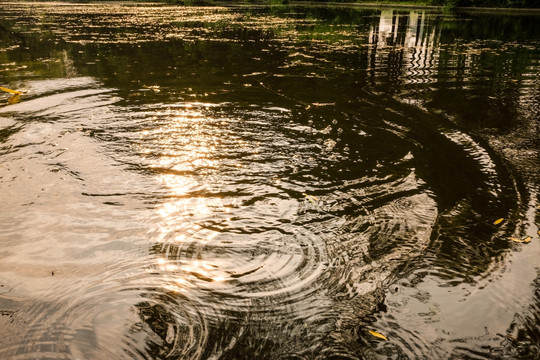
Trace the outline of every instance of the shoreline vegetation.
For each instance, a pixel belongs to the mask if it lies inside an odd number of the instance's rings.
[[[486,11],[499,10],[520,12],[531,11],[534,13],[540,13],[540,0],[64,0],[59,2],[85,3],[100,2],[124,2],[143,3],[160,3],[172,5],[200,6],[217,5],[314,5],[337,6],[386,7],[425,8],[448,10]],[[47,2],[56,0],[25,0],[31,2]]]
[[[300,6],[304,5],[309,6],[355,6],[369,8],[393,8],[416,9],[430,9],[447,13],[460,12],[500,13],[540,15],[540,0],[58,0],[21,0],[24,2],[51,2],[80,3],[137,3],[142,4],[147,3],[186,6],[240,6],[244,5],[265,6]]]
[[[536,0],[231,0],[229,1],[223,0],[150,0],[148,2],[162,2],[172,4],[185,5],[242,4],[265,5],[334,5],[334,6],[345,5],[376,6],[413,7],[430,8],[448,10],[454,10],[464,8],[469,10],[474,9],[521,10],[535,10],[540,11],[540,1]],[[138,0],[142,2],[147,2],[144,0]]]

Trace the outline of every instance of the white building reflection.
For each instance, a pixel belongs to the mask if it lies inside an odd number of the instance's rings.
[[[377,47],[385,47],[386,45],[393,44],[397,31],[397,23],[395,22],[396,18],[393,13],[393,10],[383,10],[381,13],[378,30]]]
[[[369,38],[370,49],[369,64],[370,69],[386,70],[390,73],[395,72],[395,78],[399,78],[400,83],[416,83],[423,82],[427,83],[436,81],[435,72],[438,67],[439,55],[437,47],[439,42],[440,32],[436,26],[428,26],[426,11],[397,12],[393,10],[382,10],[378,24],[372,25]]]

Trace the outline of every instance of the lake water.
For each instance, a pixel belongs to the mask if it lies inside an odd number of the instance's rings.
[[[0,93],[0,359],[539,359],[540,353],[539,199],[540,151],[540,16],[526,13],[464,13],[451,16],[428,10],[346,7],[176,7],[159,5],[0,2],[0,86],[25,92],[18,98]]]

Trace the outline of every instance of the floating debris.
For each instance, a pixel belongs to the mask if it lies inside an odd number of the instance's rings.
[[[383,335],[375,331],[371,331],[370,329],[369,333],[373,336],[380,339],[387,341],[388,339]]]
[[[15,94],[11,96],[8,100],[8,104],[12,105],[17,103],[20,102],[20,94]]]
[[[318,203],[319,199],[318,197],[311,195],[310,195],[303,193],[303,194],[312,204],[316,205]]]
[[[508,237],[508,239],[513,241],[516,242],[523,243],[527,243],[531,241],[531,236],[529,236],[523,239],[519,239],[514,237]]]
[[[6,92],[17,95],[20,95],[21,93],[22,92],[10,89],[4,87],[0,87],[0,90]]]

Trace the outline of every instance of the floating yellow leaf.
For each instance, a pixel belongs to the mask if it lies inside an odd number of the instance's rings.
[[[373,336],[379,338],[379,339],[388,340],[385,336],[377,332],[373,331],[370,330],[369,333]]]
[[[319,198],[315,196],[306,194],[305,193],[303,194],[311,203],[316,204],[319,200]]]
[[[3,87],[0,87],[0,90],[6,92],[13,94],[20,95],[21,93],[21,92],[14,90]]]
[[[516,242],[523,243],[527,243],[531,241],[531,237],[529,236],[523,239],[519,239],[514,237],[509,237],[508,239],[513,241]]]
[[[19,94],[15,94],[13,95],[8,99],[8,103],[11,105],[18,103],[20,100],[20,96]]]
[[[504,218],[500,218],[496,220],[492,223],[495,225],[497,225],[501,223],[502,221],[503,223]]]

